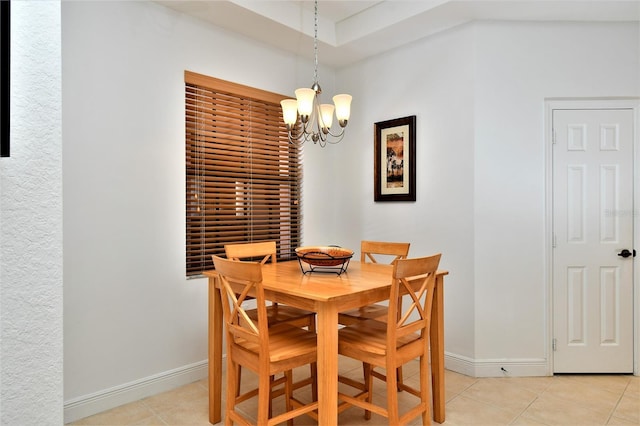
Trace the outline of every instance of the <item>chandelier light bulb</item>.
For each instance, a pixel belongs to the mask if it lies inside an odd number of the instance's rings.
[[[288,127],[294,126],[297,120],[297,101],[294,99],[285,99],[280,102],[282,107],[283,115],[283,120]]]
[[[333,100],[335,104],[336,112],[336,116],[341,126],[344,127],[350,116],[350,107],[352,96],[347,94],[334,95]],[[343,125],[342,123],[346,123]]]
[[[310,88],[300,88],[295,91],[297,102],[298,113],[299,113],[301,117],[309,116],[312,114],[313,110],[315,96],[316,94],[314,90]]]
[[[320,126],[325,134],[328,133],[328,129],[332,126],[333,120],[333,115],[335,107],[331,104],[320,104],[320,111],[321,121]]]

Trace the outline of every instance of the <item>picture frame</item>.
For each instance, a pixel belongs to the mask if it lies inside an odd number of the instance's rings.
[[[0,0],[0,157],[10,157],[10,58],[10,1],[6,0]]]
[[[387,201],[416,201],[416,115],[404,117],[374,123],[374,201],[378,202]]]

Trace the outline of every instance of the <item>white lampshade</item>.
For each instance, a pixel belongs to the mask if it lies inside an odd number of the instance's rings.
[[[350,107],[352,96],[347,94],[334,95],[333,100],[335,104],[335,108],[336,116],[338,120],[348,120],[350,116]]]
[[[330,104],[320,104],[321,120],[321,127],[328,128],[332,127],[334,109],[334,105]]]
[[[313,110],[314,99],[316,94],[314,90],[310,88],[300,88],[295,91],[296,96],[297,100],[297,107],[298,111],[301,116],[310,116]]]
[[[283,121],[287,124],[291,126],[295,125],[297,118],[297,101],[294,99],[285,99],[280,102],[281,104],[283,115]]]

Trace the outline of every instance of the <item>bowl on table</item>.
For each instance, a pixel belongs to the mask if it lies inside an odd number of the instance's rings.
[[[294,249],[302,267],[302,261],[310,266],[310,270],[305,272],[311,272],[316,270],[320,272],[328,268],[328,272],[335,272],[339,271],[338,274],[346,270],[349,261],[352,257],[354,253],[352,250],[340,247],[332,246],[307,246]]]

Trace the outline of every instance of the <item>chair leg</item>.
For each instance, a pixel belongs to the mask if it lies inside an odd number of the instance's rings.
[[[402,367],[398,367],[396,371],[396,377],[398,386],[397,387],[397,391],[400,392],[402,391],[403,379]]]
[[[317,363],[314,362],[310,364],[310,373],[312,380],[312,385],[311,383],[312,391],[312,401],[318,401],[317,375]],[[310,321],[308,327],[308,331],[316,332],[316,325],[315,316],[313,316]]]
[[[257,424],[262,425],[266,425],[268,421],[269,417],[269,408],[271,401],[271,377],[264,375],[259,375],[259,379],[258,381],[259,385],[258,390],[258,403]]]
[[[227,374],[227,388],[229,397],[226,399],[225,420],[225,426],[232,426],[233,422],[230,413],[234,410],[236,403],[236,398],[230,395],[237,395],[237,389],[239,389],[239,382],[236,382],[238,376],[233,374]],[[227,367],[227,371],[231,372],[238,371],[239,365],[235,363],[231,360],[231,357],[226,357],[228,358]]]
[[[316,364],[315,362],[310,364],[311,385],[312,397],[312,401],[318,401],[317,375],[317,362]]]
[[[285,403],[286,411],[289,412],[293,409],[293,406],[291,400],[293,396],[293,378],[292,372],[293,371],[289,370],[285,372]],[[289,426],[293,426],[293,419],[289,419],[286,424]]]
[[[372,369],[373,369],[371,365],[367,363],[363,363],[364,376],[365,382],[365,387],[367,391],[366,401],[369,403],[372,403],[373,391],[373,381],[374,379],[372,375]],[[371,411],[365,409],[365,413],[364,417],[366,421],[371,419]]]
[[[270,419],[273,415],[273,399],[272,395],[273,391],[272,386],[273,388],[273,382],[275,381],[275,377],[273,374],[269,379],[269,386],[270,392],[269,399],[268,416]]]
[[[429,373],[429,365],[428,358],[425,354],[420,357],[420,386],[421,402],[425,405],[425,409],[422,414],[422,425],[431,425],[431,415],[430,408],[431,398],[429,378],[432,376]]]
[[[387,392],[387,407],[388,421],[390,425],[399,425],[398,397],[398,393],[393,391],[398,388],[397,375],[390,373],[392,374],[386,374],[387,380],[386,386]],[[387,368],[387,372],[390,372],[391,370]]]
[[[238,365],[236,367],[236,373],[237,379],[236,383],[237,383],[235,395],[236,395],[237,398],[240,394],[241,388],[240,383],[241,385],[241,375],[242,375],[241,371],[241,367],[242,366]]]
[[[397,368],[396,373],[397,382],[398,386],[397,387],[397,391],[400,392],[402,391],[403,377],[402,370],[402,366],[401,366]],[[403,311],[403,299],[401,296],[399,299],[398,297],[397,312],[398,314],[397,319],[400,320],[401,318],[401,314]]]

